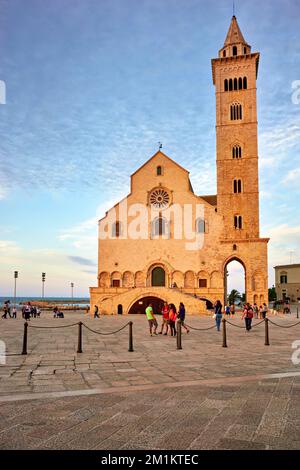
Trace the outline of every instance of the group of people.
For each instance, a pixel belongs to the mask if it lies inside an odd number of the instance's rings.
[[[3,309],[2,319],[12,318],[17,318],[17,311],[16,306],[13,306],[11,309],[11,305],[9,300],[8,300],[4,302]]]
[[[150,336],[159,334],[168,335],[169,331],[171,336],[176,336],[177,332],[176,327],[176,322],[180,321],[183,328],[185,328],[186,332],[189,333],[189,328],[184,324],[185,318],[185,308],[183,303],[181,302],[178,309],[178,313],[174,304],[165,302],[161,310],[162,318],[161,330],[157,334],[158,325],[157,320],[153,311],[153,306],[150,301],[145,311],[149,326]]]
[[[30,318],[39,318],[41,312],[39,308],[33,305],[29,302],[25,305],[23,305],[21,310],[22,316],[25,320],[30,320]],[[2,319],[12,318],[16,319],[17,317],[17,308],[15,304],[12,308],[9,300],[4,302]]]
[[[260,319],[265,319],[267,315],[268,311],[268,306],[264,303],[258,307],[258,306],[255,302],[252,306],[250,303],[244,303],[242,310],[242,318],[245,322],[246,331],[250,331],[252,327],[252,322],[253,318]],[[214,305],[214,316],[216,323],[216,327],[219,332],[220,330],[221,322],[223,313],[223,309],[222,304],[218,299]],[[235,314],[235,306],[227,304],[224,310],[225,315],[233,317]]]

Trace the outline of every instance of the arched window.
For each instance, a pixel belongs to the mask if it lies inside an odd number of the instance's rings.
[[[233,246],[233,251],[236,251],[237,250],[237,246],[235,243]]]
[[[236,77],[234,80],[234,90],[237,90],[238,88],[238,82]]]
[[[205,221],[204,219],[200,218],[199,217],[196,221],[196,233],[205,233],[206,226]]]
[[[112,229],[112,237],[119,238],[121,235],[122,229],[122,225],[120,221],[117,221],[113,224]]]
[[[235,179],[233,183],[233,189],[235,194],[241,193],[242,191],[242,183],[240,179]]]
[[[152,223],[152,236],[156,237],[166,235],[167,233],[167,223],[166,219],[161,216],[159,216],[154,219]]]
[[[226,50],[224,50],[223,53],[223,57],[226,57]]]
[[[230,108],[230,119],[233,120],[241,120],[242,118],[242,105],[238,104],[232,104]]]
[[[233,46],[233,56],[237,56],[237,46]]]
[[[163,175],[162,174],[162,167],[161,166],[157,166],[157,176]]]
[[[238,86],[239,90],[242,90],[243,88],[243,81],[241,77],[239,78],[239,82]]]
[[[151,285],[153,286],[164,287],[165,285],[165,272],[163,268],[161,267],[156,267],[152,270],[151,275]]]
[[[248,48],[244,47],[244,54],[247,54],[247,49]]]
[[[237,159],[242,157],[242,151],[241,146],[237,145],[235,145],[234,147],[233,145],[232,152],[232,158]]]
[[[247,77],[244,77],[243,80],[243,88],[246,89],[247,89]]]
[[[240,216],[236,215],[235,217],[234,215],[234,228],[237,229],[242,229],[242,216]]]
[[[231,78],[229,81],[229,91],[232,91],[233,89],[233,82]]]
[[[224,90],[227,91],[228,91],[228,81],[229,80],[225,79],[224,84]]]

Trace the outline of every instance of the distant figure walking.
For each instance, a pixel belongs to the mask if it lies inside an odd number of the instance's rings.
[[[152,303],[149,303],[145,311],[149,326],[150,334],[150,336],[157,335],[156,331],[158,326],[158,324],[153,312]]]
[[[256,303],[254,303],[253,308],[254,315],[257,320],[259,316],[259,309]]]
[[[230,316],[233,317],[234,317],[235,313],[235,306],[233,302],[230,306]]]
[[[170,328],[171,336],[176,336],[176,324],[177,314],[175,305],[171,303],[170,305],[169,303],[169,324]]]
[[[228,303],[225,307],[225,312],[226,316],[230,316],[230,307]]]
[[[2,316],[3,319],[7,319],[7,312],[8,314],[7,304],[5,303],[4,302],[3,311],[4,312]]]
[[[216,325],[217,331],[220,331],[221,322],[222,318],[222,305],[220,301],[221,300],[217,300],[215,304],[214,305],[214,312]]]
[[[31,309],[31,305],[29,301],[25,307],[24,313],[24,317],[26,321],[30,321]]]
[[[267,315],[268,309],[267,305],[265,304],[267,303],[263,303],[262,310],[262,315],[263,319],[265,319]]]
[[[190,332],[189,328],[185,325],[184,320],[185,322],[185,308],[183,303],[181,302],[180,302],[178,315],[177,316],[178,320],[181,322],[181,326],[185,329],[188,334]]]
[[[246,331],[250,331],[252,327],[252,320],[254,315],[252,306],[248,303],[249,304],[244,305],[243,316],[242,314],[242,319],[246,319],[245,320]]]
[[[15,318],[16,320],[17,316],[17,310],[15,306],[14,305],[12,312],[12,318]]]
[[[99,310],[99,309],[97,305],[95,305],[94,308],[94,318],[99,318],[99,312],[98,314]]]
[[[53,310],[54,316],[54,318],[57,318],[58,311],[58,307],[56,305]]]
[[[168,331],[169,319],[169,307],[166,301],[164,304],[162,308],[162,316],[163,316],[162,320],[161,331],[158,333],[161,334],[167,335]],[[163,334],[165,328],[166,332],[164,333]]]

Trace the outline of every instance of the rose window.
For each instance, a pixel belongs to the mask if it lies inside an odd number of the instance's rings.
[[[156,209],[162,209],[167,208],[170,202],[170,198],[169,194],[166,190],[161,188],[157,188],[152,191],[150,195],[150,204]]]

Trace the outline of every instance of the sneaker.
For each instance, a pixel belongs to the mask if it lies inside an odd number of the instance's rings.
[[[150,334],[151,338],[153,335],[151,332]]]
[[[164,335],[167,335],[167,333],[164,333]]]
[[[159,334],[162,334],[162,332],[159,332]]]
[[[190,330],[187,330],[187,334],[191,333],[190,332]]]

